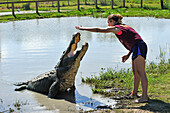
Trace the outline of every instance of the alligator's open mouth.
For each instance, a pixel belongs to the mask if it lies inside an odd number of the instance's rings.
[[[88,48],[88,44],[86,41],[84,45],[83,44],[81,50],[75,50],[77,49],[77,45],[80,40],[80,33],[76,32],[77,33],[74,33],[71,41],[67,49],[66,50],[65,52],[64,50],[62,57],[61,57],[59,62],[58,63],[55,67],[55,68],[67,66],[71,64],[76,61],[79,61],[80,62],[85,54]],[[74,52],[77,51],[76,53]]]
[[[74,33],[73,36],[70,46],[70,50],[67,56],[69,57],[73,57],[74,55],[75,50],[76,52],[78,42],[80,41],[80,33]]]
[[[73,34],[73,37],[71,42],[69,46],[70,48],[69,49],[69,53],[68,51],[67,57],[73,57],[73,55],[76,59],[78,56],[83,57],[86,52],[86,51],[88,48],[88,44],[86,41],[84,45],[83,44],[81,50],[76,50],[77,48],[78,42],[80,42],[80,35],[81,37],[80,33],[77,32]],[[75,53],[74,55],[75,51],[77,51],[76,54]],[[81,53],[83,55],[78,55]]]

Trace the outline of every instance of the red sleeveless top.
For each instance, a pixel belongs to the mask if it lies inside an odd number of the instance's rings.
[[[132,48],[138,41],[143,40],[141,37],[134,29],[127,25],[115,25],[115,27],[121,30],[120,32],[116,34],[116,35],[119,40],[125,47],[127,49],[131,51]]]

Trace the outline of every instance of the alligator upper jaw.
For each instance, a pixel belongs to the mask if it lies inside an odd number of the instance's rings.
[[[67,55],[66,54],[65,58],[68,57],[76,59],[79,57],[81,60],[82,58],[86,52],[88,48],[88,44],[86,41],[84,45],[83,44],[81,50],[77,50],[78,43],[80,42],[80,36],[82,35],[78,32],[77,32],[73,34],[73,37],[68,48],[69,48],[67,52],[66,51]],[[73,53],[76,51],[76,54]]]

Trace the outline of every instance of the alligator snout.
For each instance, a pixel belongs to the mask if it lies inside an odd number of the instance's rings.
[[[75,32],[73,35],[73,37],[80,37],[82,35],[78,32]]]
[[[73,36],[72,41],[70,45],[70,50],[67,56],[69,57],[73,57],[74,56],[74,52],[77,48],[77,44],[80,40],[80,33],[78,32],[74,33]]]
[[[75,32],[77,33],[74,33],[73,37],[74,41],[74,44],[78,45],[76,44],[81,40],[80,37],[81,36],[79,32]]]

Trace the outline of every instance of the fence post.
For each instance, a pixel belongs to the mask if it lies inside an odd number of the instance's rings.
[[[39,12],[38,11],[38,2],[34,2],[36,3],[36,13],[40,16]]]
[[[14,3],[12,3],[12,15],[16,18],[14,10]]]
[[[80,4],[80,0],[77,0],[77,4],[78,6],[77,5],[79,12],[80,10],[80,6],[79,8]]]
[[[123,0],[123,7],[125,7],[125,0]]]
[[[164,9],[163,2],[163,0],[161,0],[161,9]]]
[[[60,12],[60,5],[59,0],[57,0],[58,5],[57,3],[58,8],[58,12]]]
[[[98,9],[97,2],[97,0],[95,0],[95,5],[96,9]]]
[[[8,5],[8,0],[7,1],[7,8],[9,8]]]
[[[113,9],[113,0],[111,0],[111,9]]]
[[[141,0],[141,9],[143,6],[143,0]]]

